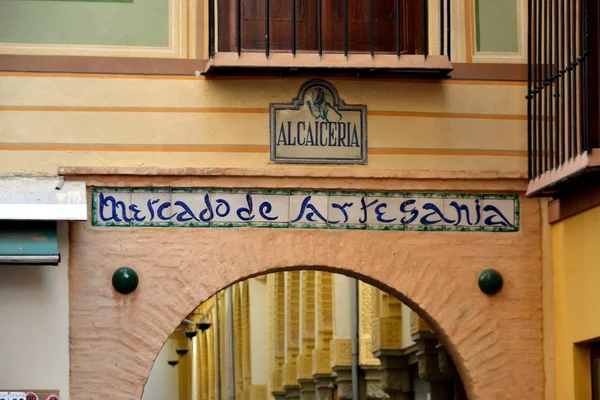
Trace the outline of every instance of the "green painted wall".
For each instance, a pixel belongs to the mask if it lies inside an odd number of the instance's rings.
[[[65,1],[84,2],[106,2],[127,3],[131,3],[134,1],[132,0],[31,0],[34,1]],[[31,1],[29,0],[20,0],[23,1]]]
[[[476,10],[477,40],[477,51],[484,52],[519,52],[518,14],[517,5],[517,0],[475,0]]]
[[[136,0],[131,3],[117,2],[101,2],[0,0],[0,43],[83,45],[99,45],[159,47],[169,47],[169,35],[168,0]]]

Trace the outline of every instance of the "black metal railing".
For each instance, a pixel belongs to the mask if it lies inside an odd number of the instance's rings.
[[[300,52],[312,52],[321,56],[325,53],[342,53],[347,56],[351,54],[370,54],[373,58],[378,54],[394,54],[399,58],[405,55],[441,55],[450,58],[452,49],[451,30],[452,17],[451,0],[438,0],[438,7],[439,22],[432,24],[428,7],[429,0],[338,0],[333,1],[311,0],[208,0],[208,53],[211,60],[219,52],[238,53],[262,51],[267,59],[274,52],[286,52],[295,55]],[[368,1],[368,29],[363,30],[368,36],[368,46],[364,49],[357,49],[353,44],[354,22],[350,16],[349,9],[357,4],[361,6]],[[245,44],[249,34],[244,25],[248,7],[259,7],[264,10],[261,20],[264,25],[264,37],[260,46],[249,46]],[[329,29],[332,21],[324,21],[324,14],[328,9],[323,7],[341,7],[343,30],[343,44],[335,48],[327,45],[325,27]],[[315,13],[302,18],[308,18],[313,26],[311,32],[315,40],[308,45],[304,39],[303,46],[299,46],[299,7]],[[381,22],[375,11],[380,10],[384,1],[389,7],[391,37],[381,34],[376,26]],[[278,23],[273,11],[273,7],[287,7],[289,31],[287,25],[284,33],[274,25]],[[430,37],[438,35],[439,39],[439,49],[435,49],[435,54],[431,53]],[[284,47],[273,43],[282,41],[282,35],[286,35]],[[388,46],[383,46],[382,41],[385,36]],[[435,32],[430,31],[435,24]]]
[[[580,155],[591,151],[596,144],[595,136],[590,116],[599,111],[592,106],[594,91],[590,86],[590,76],[599,72],[595,68],[593,45],[590,41],[590,9],[592,2],[597,0],[529,0],[528,36],[529,40],[528,67],[528,161],[529,179],[532,180],[548,172],[559,168]]]

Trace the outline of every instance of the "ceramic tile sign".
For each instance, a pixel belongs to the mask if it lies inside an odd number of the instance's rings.
[[[93,226],[160,227],[259,227],[274,228],[331,229],[445,231],[479,231],[514,232],[519,230],[519,198],[515,195],[379,192],[219,189],[190,188],[93,188],[92,193],[92,222]]]
[[[271,161],[279,163],[327,164],[367,164],[367,107],[363,105],[347,105],[341,100],[335,87],[328,82],[321,80],[311,80],[302,86],[297,97],[291,103],[279,104],[270,104],[270,141]]]

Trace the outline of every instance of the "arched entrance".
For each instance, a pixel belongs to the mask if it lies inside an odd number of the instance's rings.
[[[339,274],[322,271],[298,270],[262,275],[239,282],[221,291],[194,309],[170,336],[156,360],[144,389],[143,400],[210,400],[229,399],[252,400],[334,400],[409,400],[467,400],[462,383],[448,354],[431,329],[417,314],[395,297],[364,282]]]
[[[155,358],[169,335],[195,307],[222,289],[246,278],[270,272],[299,269],[317,269],[341,273],[358,278],[394,295],[417,311],[429,323],[452,356],[470,399],[509,399],[525,397],[536,400],[543,398],[543,375],[541,305],[540,230],[539,202],[521,198],[521,229],[517,232],[453,232],[251,229],[104,228],[93,227],[87,223],[72,223],[70,235],[70,293],[71,397],[78,398],[139,399]],[[375,182],[357,176],[352,185],[369,189],[384,186],[389,190],[404,190],[408,187],[442,190],[521,190],[521,181],[456,180],[451,182],[380,178]],[[287,176],[284,181],[273,177],[219,177],[219,184],[237,187],[277,187],[281,185],[300,187],[343,187],[346,178],[321,179]],[[110,287],[110,275],[120,266],[130,266],[140,274],[139,290],[127,296],[120,295]],[[504,274],[505,287],[497,296],[489,297],[477,288],[477,277],[485,268],[496,268]],[[92,185],[159,186],[167,180],[133,176],[117,178],[104,177],[89,179]],[[215,185],[213,177],[186,178],[184,185]],[[169,184],[177,184],[177,179],[169,179]]]

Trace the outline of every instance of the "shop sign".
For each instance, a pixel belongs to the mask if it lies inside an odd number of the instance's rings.
[[[335,87],[326,81],[320,80],[312,80],[302,86],[297,97],[288,103],[270,105],[270,139],[271,161],[279,163],[330,164],[367,164],[367,105],[348,105],[341,100]]]
[[[60,398],[56,391],[39,390],[26,392],[22,391],[0,391],[0,400],[60,400]]]
[[[94,226],[243,227],[343,229],[394,230],[471,231],[519,231],[519,196],[507,195],[374,192],[310,191],[282,190],[182,189],[183,188],[139,189],[93,188],[92,220]]]

